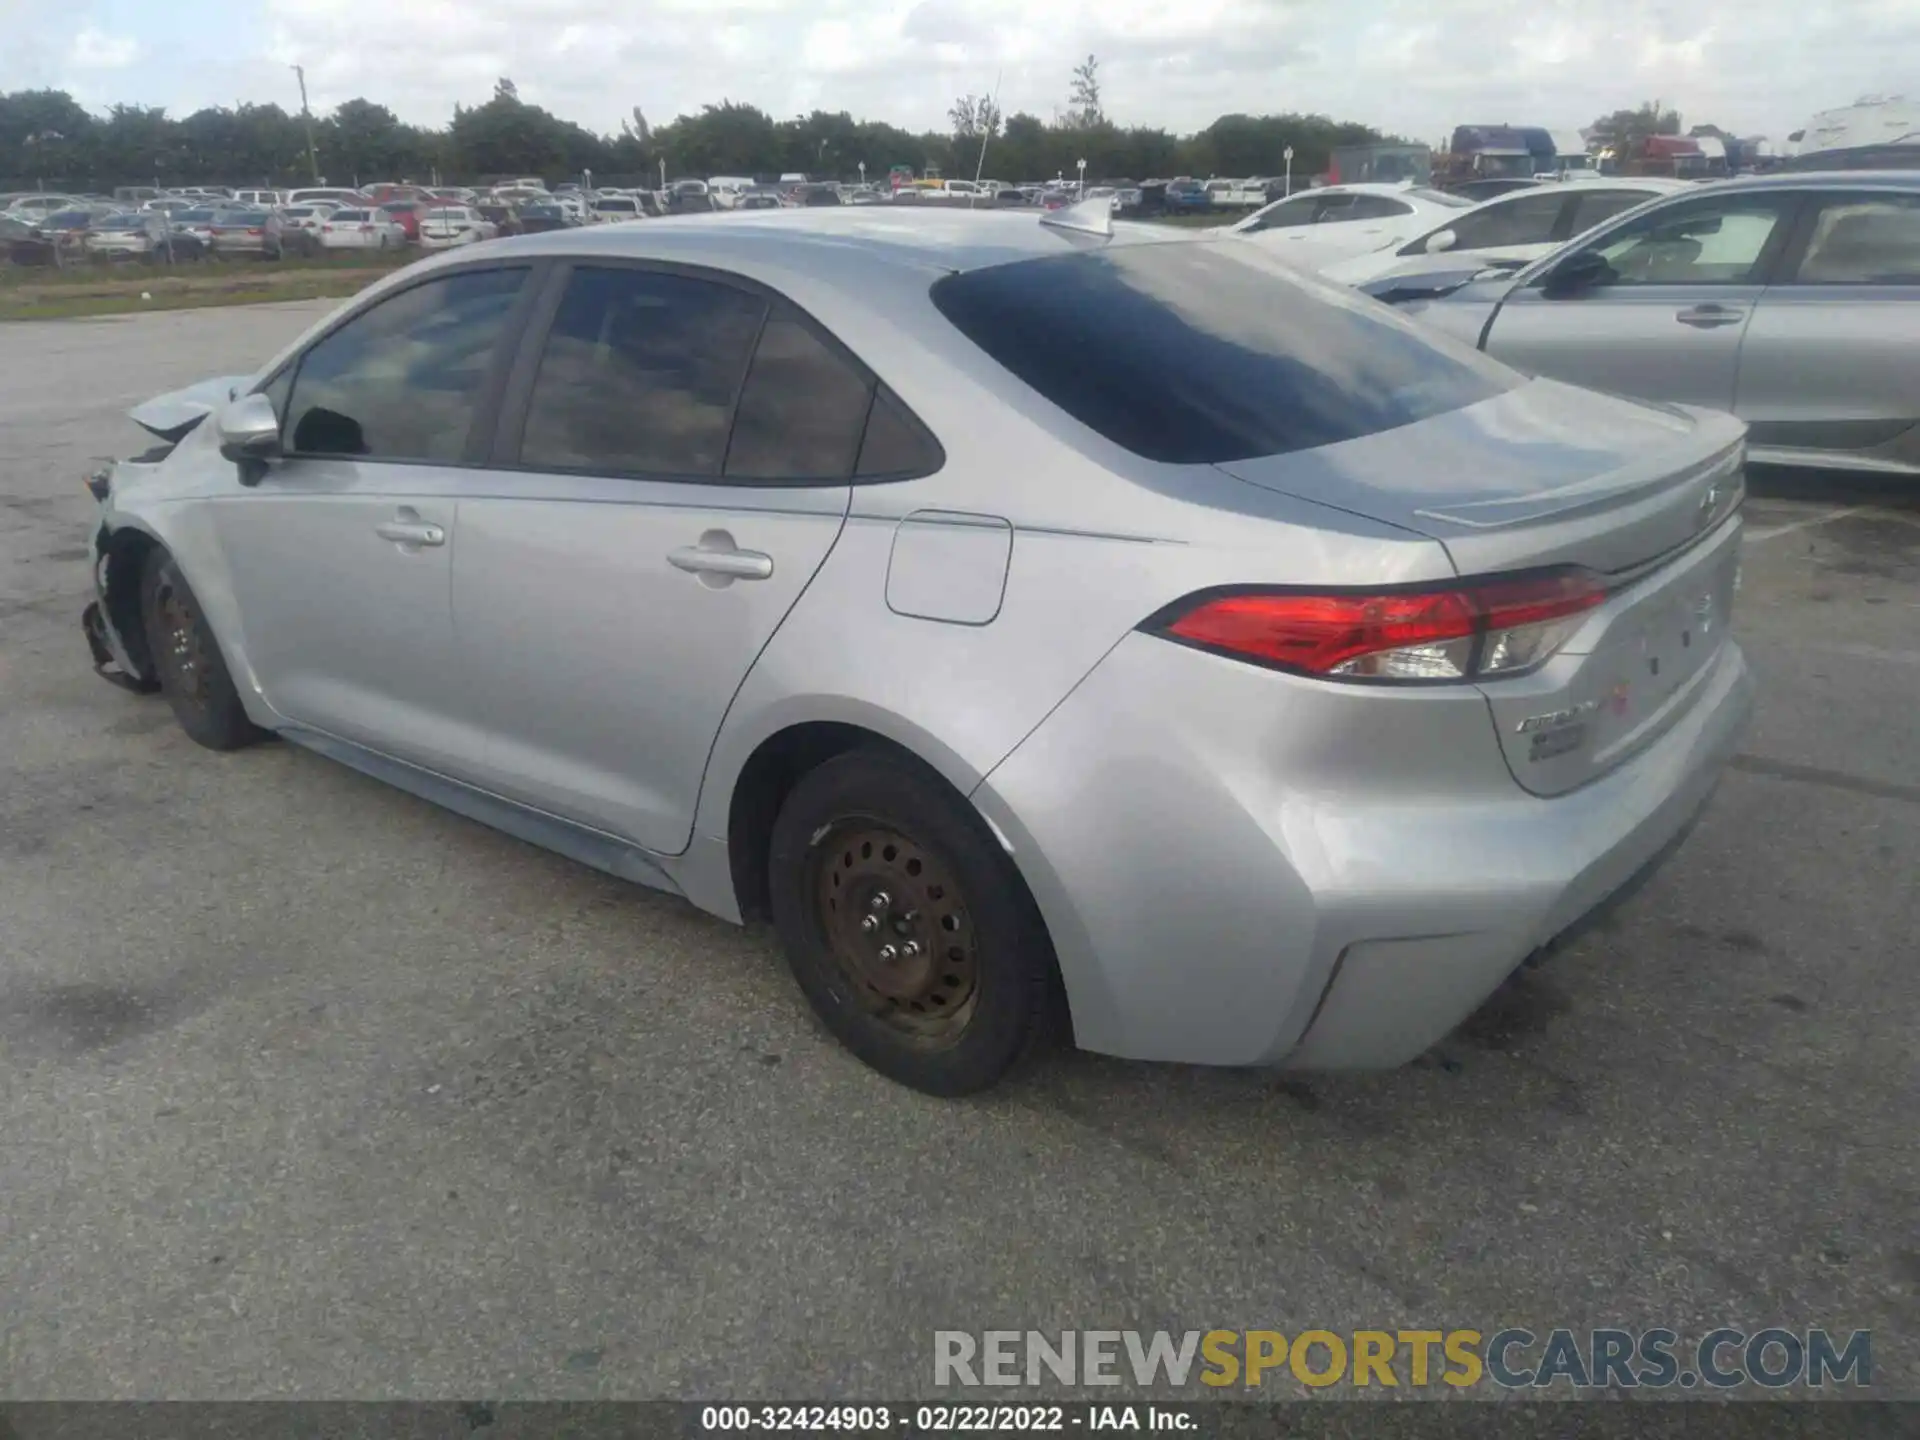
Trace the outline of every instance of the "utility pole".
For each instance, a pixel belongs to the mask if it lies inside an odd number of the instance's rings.
[[[299,82],[311,180],[314,185],[319,185],[319,174],[313,138],[312,117],[309,109],[304,77],[304,68],[300,65],[296,64],[289,67],[294,69]]]

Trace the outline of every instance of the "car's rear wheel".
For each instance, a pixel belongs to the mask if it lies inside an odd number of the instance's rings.
[[[150,653],[160,688],[183,729],[195,742],[215,750],[234,750],[259,740],[267,734],[248,719],[217,642],[197,600],[170,554],[156,547],[148,557],[142,576],[142,614]]]
[[[979,817],[937,777],[906,756],[865,748],[834,757],[800,779],[786,800],[773,827],[768,861],[772,913],[795,978],[828,1029],[866,1063],[894,1080],[930,1094],[955,1097],[988,1088],[1040,1045],[1050,1031],[1056,987],[1053,957],[1043,923],[1017,872]]]

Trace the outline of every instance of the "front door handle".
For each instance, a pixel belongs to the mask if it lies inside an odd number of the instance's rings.
[[[397,519],[380,523],[375,528],[375,533],[382,538],[404,545],[418,547],[444,545],[446,537],[444,529],[437,525],[413,519]]]
[[[1711,328],[1738,323],[1745,318],[1746,313],[1743,309],[1711,302],[1676,312],[1675,318],[1680,323],[1699,328]]]
[[[736,579],[757,580],[770,578],[773,572],[772,558],[760,552],[742,551],[711,551],[692,546],[678,548],[668,556],[671,564],[684,571]]]

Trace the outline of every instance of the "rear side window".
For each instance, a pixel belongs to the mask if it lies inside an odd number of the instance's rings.
[[[1571,223],[1566,233],[1572,236],[1578,236],[1608,220],[1640,205],[1655,197],[1646,191],[1590,190],[1583,187],[1578,196]]]
[[[682,275],[634,269],[581,267],[573,271],[550,329],[528,403],[519,459],[523,465],[545,469],[713,478],[721,475],[735,403],[766,306],[762,298],[736,288]]]
[[[865,373],[846,356],[830,346],[796,314],[782,306],[767,319],[742,392],[724,470],[729,479],[777,481],[845,479],[853,474],[872,397],[872,385]]]
[[[1827,201],[1819,213],[1795,279],[1800,284],[1920,285],[1920,196],[1908,194],[1854,194]]]
[[[1519,375],[1487,357],[1436,341],[1369,299],[1302,280],[1258,247],[1232,240],[1128,245],[988,267],[940,279],[931,289],[932,300],[949,321],[1028,386],[1103,437],[1147,459],[1180,464],[1225,462],[1339,443],[1456,410],[1516,387]]]
[[[370,459],[457,462],[462,458],[482,387],[526,270],[468,271],[421,283],[373,305],[315,343],[300,359],[285,416],[289,447],[299,454],[362,456]]]
[[[1555,226],[1569,199],[1563,190],[1528,193],[1497,201],[1447,222],[1456,237],[1454,248],[1461,250],[1551,243]]]

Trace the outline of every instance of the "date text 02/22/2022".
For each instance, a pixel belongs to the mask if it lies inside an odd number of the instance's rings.
[[[818,1432],[952,1434],[1091,1431],[1191,1432],[1198,1428],[1198,1419],[1190,1408],[1166,1405],[1115,1403],[1015,1405],[965,1404],[703,1405],[699,1425],[703,1432],[760,1433]]]

